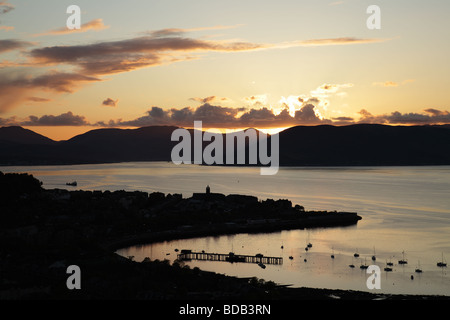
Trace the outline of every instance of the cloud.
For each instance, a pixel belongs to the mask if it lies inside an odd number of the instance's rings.
[[[5,40],[0,40],[0,53],[11,51],[24,48],[30,46],[34,45],[34,44],[30,42],[13,39],[3,39]]]
[[[31,91],[35,89],[51,91],[58,93],[71,93],[78,89],[81,85],[102,80],[100,76],[115,74],[163,64],[192,59],[191,53],[210,51],[229,52],[254,50],[265,46],[247,42],[211,41],[182,37],[162,37],[144,36],[123,40],[98,42],[85,45],[57,46],[35,48],[26,53],[27,60],[23,63],[5,61],[1,62],[0,76],[0,113],[20,104],[28,96],[33,95]],[[8,51],[22,48],[32,43],[16,40],[1,40],[0,45],[1,51]],[[54,71],[42,73],[38,71],[43,68],[53,67]],[[16,76],[18,66],[22,66],[21,71],[27,75]]]
[[[6,119],[0,118],[0,124],[6,126],[43,126],[85,126],[90,125],[84,116],[75,115],[70,111],[57,116],[51,115],[44,115],[40,117],[35,116],[31,115],[25,119],[18,120],[17,117],[13,117]]]
[[[153,37],[159,37],[180,36],[189,32],[203,31],[210,30],[216,30],[231,29],[236,28],[240,26],[242,26],[242,24],[235,24],[237,25],[233,25],[227,26],[219,25],[211,27],[185,28],[187,29],[179,28],[169,28],[158,30],[157,30],[152,31],[145,33]]]
[[[105,122],[96,122],[94,126],[117,127],[138,127],[158,125],[166,125],[192,128],[194,121],[202,121],[204,128],[277,128],[301,125],[348,125],[362,123],[384,124],[391,125],[419,125],[450,124],[450,112],[433,109],[427,109],[422,113],[402,113],[395,111],[389,114],[373,115],[364,109],[359,112],[360,120],[347,116],[342,116],[328,119],[321,116],[313,98],[303,102],[302,107],[296,110],[293,117],[286,106],[281,112],[275,113],[273,109],[267,107],[247,109],[241,108],[231,108],[206,104],[197,108],[165,109],[154,106],[143,116],[133,120],[125,121],[120,120]]]
[[[222,102],[229,101],[229,99],[224,97],[222,98],[220,98],[216,96],[208,96],[210,97],[201,98],[197,97],[188,99],[194,101],[196,101],[205,104],[215,102]]]
[[[295,117],[291,116],[286,108],[276,115],[272,109],[265,107],[248,109],[243,107],[237,108],[233,108],[213,105],[206,103],[196,108],[187,107],[178,109],[177,108],[165,109],[155,106],[148,110],[145,115],[136,119],[127,121],[119,120],[111,120],[108,122],[97,122],[95,126],[122,127],[127,127],[131,126],[138,127],[157,125],[165,125],[185,127],[192,127],[195,121],[202,121],[204,128],[246,128],[250,127],[271,128],[285,127],[302,124],[327,124],[333,122],[330,120],[319,118],[316,108],[313,104],[306,104],[296,112]]]
[[[425,113],[403,113],[396,111],[389,114],[379,115],[373,115],[368,111],[363,109],[359,113],[361,117],[358,123],[370,123],[389,124],[412,125],[420,125],[443,124],[450,124],[450,113],[447,111],[443,111],[429,108],[424,110]]]
[[[5,14],[13,10],[14,8],[14,6],[10,4],[6,1],[0,1],[0,14]]]
[[[41,102],[48,102],[52,100],[50,99],[38,97],[28,97],[27,100],[28,101],[40,103]]]
[[[22,122],[22,126],[82,126],[90,124],[86,120],[84,116],[74,115],[71,111],[57,116],[50,115],[46,115],[39,117],[34,116],[30,116],[28,121]]]
[[[450,124],[450,112],[434,109],[425,109],[423,113],[403,113],[396,111],[389,114],[375,115],[364,109],[359,112],[360,117],[359,121],[352,117],[342,116],[329,119],[321,117],[317,111],[317,107],[312,103],[305,101],[301,108],[295,111],[295,115],[291,116],[287,107],[279,113],[275,113],[273,109],[267,107],[246,109],[242,108],[233,108],[204,104],[195,109],[191,107],[164,109],[155,105],[141,117],[131,120],[113,120],[90,123],[83,115],[74,115],[71,111],[59,115],[30,116],[22,120],[16,117],[0,118],[0,125],[41,126],[83,126],[106,127],[140,127],[162,125],[185,127],[192,127],[195,121],[202,121],[204,128],[217,128],[242,129],[251,127],[256,128],[280,128],[301,125],[347,125],[363,123],[394,125],[423,125]]]
[[[103,24],[103,19],[96,19],[81,25],[79,29],[70,29],[66,27],[58,28],[60,29],[51,30],[47,32],[39,34],[35,34],[34,36],[40,36],[61,35],[65,35],[75,33],[83,33],[91,30],[98,31],[106,29],[107,29],[111,26],[107,26]]]
[[[14,30],[14,27],[12,26],[0,26],[0,30],[9,31]]]
[[[368,38],[343,37],[338,38],[318,39],[316,39],[305,40],[298,43],[301,45],[304,46],[320,46],[341,45],[365,44],[384,42],[389,40],[391,39]]]
[[[107,106],[116,107],[119,100],[118,99],[116,100],[110,99],[112,98],[108,98],[106,99],[102,102],[103,107],[104,106]]]
[[[424,112],[431,114],[431,115],[436,117],[437,116],[443,116],[448,115],[448,112],[447,111],[443,111],[431,108],[427,108],[429,109],[425,109]]]
[[[203,40],[185,37],[183,36],[187,29],[164,29],[151,32],[149,35],[124,40],[101,42],[84,45],[61,46],[45,47],[32,50],[29,54],[32,63],[44,65],[70,65],[76,67],[84,74],[101,75],[114,74],[162,64],[191,59],[187,54],[210,51],[223,52],[237,52],[261,50],[299,46],[368,43],[384,41],[379,39],[366,39],[346,38],[322,39],[299,41],[281,44],[264,44],[239,41],[223,41]]]
[[[81,85],[92,82],[100,81],[100,79],[93,77],[75,73],[67,73],[55,71],[50,71],[50,72],[36,76],[27,74],[15,74],[4,72],[0,73],[0,113],[8,110],[13,107],[18,105],[23,102],[36,91],[48,91],[58,93],[72,93]]]
[[[194,31],[233,28],[237,26],[216,26],[207,28],[177,29],[166,29],[153,31],[142,36],[122,40],[97,42],[88,44],[50,46],[34,48],[25,52],[26,62],[0,61],[0,71],[9,78],[15,78],[14,74],[19,67],[31,69],[26,76],[6,82],[0,77],[0,84],[4,83],[4,87],[0,89],[0,113],[21,103],[26,96],[34,95],[31,91],[36,89],[61,93],[72,93],[84,84],[102,81],[102,77],[141,69],[195,59],[199,53],[210,52],[221,52],[226,53],[287,48],[297,46],[372,43],[386,40],[374,39],[342,38],[309,40],[275,44],[225,40],[209,40],[187,37],[185,33]],[[16,40],[0,40],[0,52],[20,49],[34,44],[28,42]],[[97,19],[83,25],[85,30],[98,30],[105,27],[101,19]],[[212,104],[218,102],[217,97],[192,98],[203,104]],[[323,96],[333,93],[341,87],[321,88]],[[319,108],[326,108],[327,103],[326,99],[322,97]],[[60,29],[49,32],[59,34],[67,32]],[[55,70],[41,72],[51,67]],[[262,101],[258,106],[263,106]]]
[[[242,42],[213,41],[199,40],[190,38],[174,37],[157,38],[150,36],[145,36],[132,39],[97,43],[86,45],[64,46],[45,47],[32,50],[29,54],[33,63],[44,65],[71,65],[77,67],[83,74],[98,75],[114,74],[138,69],[186,59],[186,56],[177,56],[177,54],[184,54],[192,52],[213,51],[234,52],[255,50],[264,47],[264,45]]]
[[[379,82],[375,82],[371,85],[375,86],[390,87],[397,87],[401,85],[403,85],[414,82],[416,80],[412,79],[408,79],[406,80],[405,80],[400,83],[392,81]]]
[[[252,106],[267,106],[268,104],[268,99],[267,94],[261,94],[259,95],[253,95],[249,97],[245,97],[243,100],[248,104]]]
[[[334,121],[345,122],[350,122],[354,121],[354,118],[350,117],[336,117],[331,119]]]
[[[316,90],[311,91],[311,95],[317,97],[327,97],[331,94],[337,93],[340,89],[345,88],[350,88],[354,86],[352,83],[342,84],[326,84],[326,83],[315,89]]]
[[[337,95],[343,97],[340,91],[342,89],[350,88],[354,86],[352,83],[340,84],[333,84],[325,83],[310,92],[309,95],[301,95],[295,96],[281,97],[279,103],[281,103],[283,109],[285,108],[289,110],[289,114],[293,117],[296,117],[296,112],[302,109],[307,105],[310,104],[315,106],[314,111],[317,119],[321,120],[324,118],[321,114],[322,112],[327,111],[330,102],[328,99],[333,95]],[[306,111],[311,108],[309,107],[304,110],[305,114],[301,113],[302,117],[306,117],[307,115]]]
[[[51,72],[34,78],[26,85],[29,87],[36,87],[58,92],[68,93],[72,93],[79,84],[87,82],[91,82],[100,81],[100,79],[88,76],[82,74],[70,73],[55,72]]]
[[[377,82],[373,83],[373,86],[377,86],[390,87],[397,87],[400,85],[396,82],[391,81],[388,81],[384,82]]]

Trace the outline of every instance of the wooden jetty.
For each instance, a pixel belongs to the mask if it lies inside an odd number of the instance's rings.
[[[284,262],[282,257],[270,257],[259,254],[253,256],[249,255],[237,255],[232,252],[225,254],[214,253],[198,252],[192,252],[189,250],[182,250],[180,254],[178,254],[178,260],[187,261],[191,260],[214,261],[233,262],[254,263],[271,264],[280,265]]]

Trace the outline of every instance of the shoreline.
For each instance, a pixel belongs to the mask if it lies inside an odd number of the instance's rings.
[[[250,225],[241,225],[231,226],[224,223],[222,224],[210,225],[203,227],[192,227],[192,230],[171,230],[135,235],[113,240],[106,241],[102,246],[109,250],[116,250],[135,245],[139,245],[176,240],[209,237],[213,237],[225,235],[233,235],[245,233],[254,234],[280,232],[290,230],[303,230],[309,228],[321,228],[344,227],[355,225],[361,218],[355,214],[358,218],[349,217],[348,221],[343,221],[338,219],[334,221],[329,221],[325,224],[317,221],[308,222],[304,221],[295,221],[289,220],[276,223],[272,222],[265,222],[260,224]]]
[[[317,299],[322,300],[326,299],[337,300],[341,299],[358,300],[450,300],[450,295],[430,294],[383,293],[349,289],[342,289],[322,288],[297,286],[295,287],[291,284],[287,284],[275,283],[276,288],[283,291],[283,295],[277,298],[277,300],[293,300],[300,299],[313,300]],[[264,230],[243,230],[238,233],[235,233],[229,230],[222,233],[209,233],[205,230],[202,232],[197,231],[187,232],[174,231],[165,233],[142,235],[136,237],[121,239],[103,244],[106,250],[110,250],[121,259],[127,259],[117,253],[118,250],[137,245],[145,245],[162,242],[187,239],[219,236],[224,235],[232,235],[242,233],[250,233],[254,234],[263,233],[280,232],[286,230],[299,230],[299,228],[293,227],[288,229],[276,229],[272,231]],[[222,277],[238,279],[240,281],[245,281],[252,278],[226,275],[211,271],[207,271],[200,269],[201,272],[212,274]]]
[[[243,300],[335,299],[334,295],[349,300],[398,299],[450,299],[446,296],[402,295],[375,294],[357,291],[305,288],[291,288],[261,279],[243,279],[190,268],[177,262],[170,265],[164,261],[150,261],[136,262],[118,255],[115,251],[130,245],[169,240],[243,233],[263,233],[294,229],[345,226],[356,224],[361,218],[355,213],[345,212],[307,211],[285,199],[259,201],[256,197],[250,196],[208,193],[194,194],[192,198],[185,199],[176,194],[117,191],[70,191],[58,189],[47,190],[42,188],[41,182],[28,174],[0,174],[0,192],[5,198],[0,204],[0,266],[2,273],[0,284],[0,300],[5,299],[93,299],[204,300],[238,299]],[[66,290],[67,276],[66,267],[77,264],[83,271],[83,290]]]

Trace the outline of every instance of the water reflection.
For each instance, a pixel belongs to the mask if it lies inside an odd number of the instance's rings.
[[[190,249],[197,252],[204,252],[227,253],[231,250],[237,254],[252,255],[259,253],[269,256],[278,256],[283,257],[283,265],[277,265],[267,264],[265,269],[261,269],[257,264],[202,261],[189,261],[183,262],[192,267],[198,267],[202,269],[239,277],[257,277],[283,284],[291,284],[298,287],[312,287],[369,291],[366,285],[366,281],[369,276],[364,269],[360,269],[361,264],[376,264],[383,270],[387,260],[393,258],[394,263],[392,272],[382,272],[382,287],[376,292],[390,293],[431,294],[450,295],[450,280],[445,269],[437,268],[433,255],[423,255],[423,252],[414,251],[408,252],[410,264],[400,265],[396,262],[401,256],[401,252],[390,251],[390,246],[377,248],[377,260],[372,262],[373,247],[363,246],[358,250],[361,255],[357,258],[353,258],[354,247],[349,246],[346,239],[351,238],[347,228],[334,229],[285,231],[268,234],[244,234],[171,241],[146,245],[135,246],[119,250],[118,253],[124,256],[133,255],[137,261],[141,261],[146,257],[162,260],[167,259],[173,262],[177,257],[175,250]],[[415,273],[416,264],[412,262],[418,253],[426,260],[421,265],[424,272],[420,274]],[[310,234],[313,247],[305,251],[304,240]],[[334,260],[330,255],[334,249]],[[354,264],[356,268],[350,268],[349,264]],[[414,274],[414,281],[409,277]],[[292,261],[289,256],[293,257]]]

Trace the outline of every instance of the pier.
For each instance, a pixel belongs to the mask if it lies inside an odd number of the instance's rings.
[[[276,265],[280,265],[284,262],[282,257],[270,257],[259,254],[253,256],[249,255],[237,255],[231,252],[228,254],[211,253],[199,252],[192,252],[189,250],[182,250],[180,254],[178,254],[178,260],[187,261],[191,260],[212,261],[234,262],[253,263],[272,264]]]

